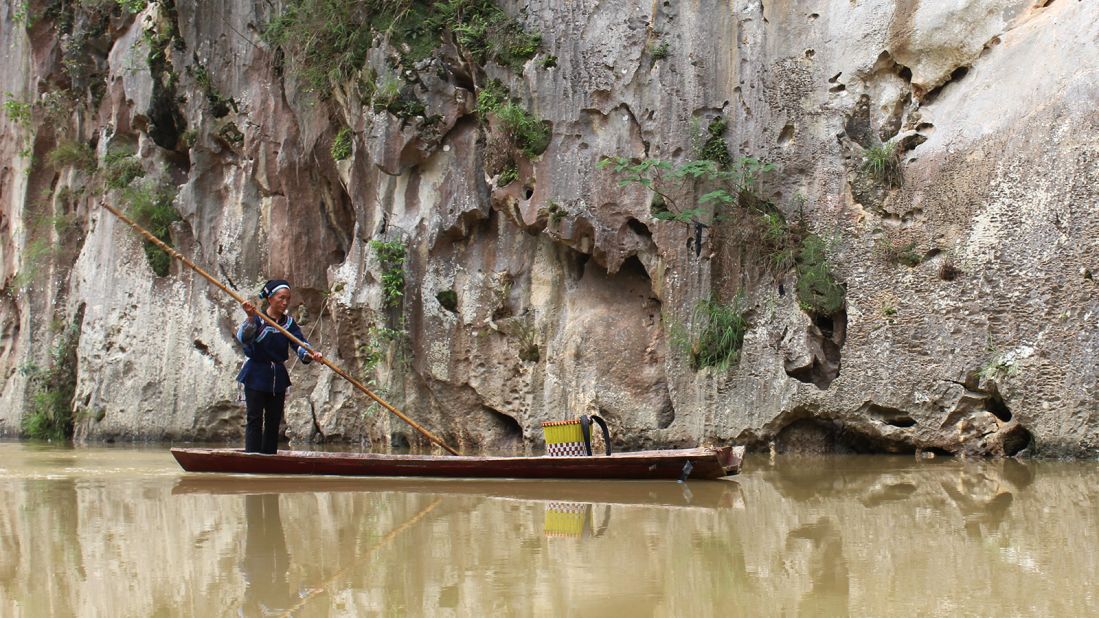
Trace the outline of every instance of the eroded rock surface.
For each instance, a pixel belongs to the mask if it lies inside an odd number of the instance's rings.
[[[97,184],[114,149],[129,148],[147,176],[176,188],[174,246],[241,292],[251,293],[269,276],[294,281],[306,331],[328,355],[458,447],[504,449],[539,446],[541,421],[599,412],[622,447],[735,441],[785,450],[930,451],[973,454],[1094,454],[1099,446],[1095,283],[1099,149],[1097,126],[1099,7],[1088,2],[785,2],[683,3],[506,2],[505,12],[542,39],[535,57],[514,68],[490,62],[476,68],[448,42],[403,74],[400,94],[424,104],[412,114],[369,103],[366,89],[400,51],[380,42],[366,55],[361,75],[333,82],[330,94],[311,91],[261,33],[280,7],[232,2],[216,10],[181,0],[154,2],[138,13],[60,10],[52,3],[31,2],[28,17],[0,7],[0,31],[8,60],[0,70],[0,91],[8,93],[0,140],[0,433],[15,434],[38,389],[27,366],[48,366],[58,333],[78,317],[76,434],[86,439],[235,439],[243,429],[232,378],[241,358],[230,337],[240,312],[227,297],[176,265],[165,278],[152,271],[137,238],[96,206],[125,200],[125,189]],[[757,197],[827,242],[828,262],[846,292],[842,309],[823,315],[798,304],[798,270],[771,257],[744,213],[704,230],[653,217],[651,194],[596,165],[605,156],[681,160],[696,156],[697,133],[719,115],[729,123],[723,136],[730,153],[775,163]],[[330,374],[298,365],[287,417],[288,438],[403,445],[419,438]],[[727,368],[696,366],[680,332],[698,327],[695,308],[704,298],[729,303],[741,293],[749,325],[738,360]],[[492,78],[551,130],[545,151],[525,154],[503,143],[501,121],[478,115],[475,98]],[[406,247],[403,295],[395,301],[384,293],[384,270],[372,240]],[[884,143],[895,144],[902,180],[884,183],[869,174],[864,159]],[[74,140],[95,151],[98,173],[49,155]],[[335,160],[332,145],[349,130],[349,156]]]

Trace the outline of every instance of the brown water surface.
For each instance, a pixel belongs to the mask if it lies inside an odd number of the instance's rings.
[[[182,473],[166,449],[54,447],[0,442],[0,616],[219,616],[518,615],[522,616],[969,615],[1099,616],[1099,465],[1092,463],[930,460],[875,457],[749,459],[737,481],[674,483],[468,481],[204,475]]]

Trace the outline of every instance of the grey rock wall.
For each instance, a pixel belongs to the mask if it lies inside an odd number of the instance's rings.
[[[530,448],[540,444],[539,422],[595,412],[606,416],[623,447],[736,441],[781,450],[932,450],[971,454],[1093,454],[1096,447],[1094,228],[1098,8],[1083,2],[787,2],[561,3],[532,0],[503,7],[543,40],[539,54],[517,71],[489,63],[482,77],[499,79],[553,130],[546,152],[517,161],[518,180],[501,188],[490,158],[499,127],[478,122],[471,85],[426,62],[415,77],[433,129],[370,107],[353,83],[336,83],[327,99],[306,91],[259,35],[274,10],[265,3],[156,3],[135,16],[114,13],[89,54],[88,82],[103,89],[59,115],[45,112],[52,91],[93,87],[65,77],[66,50],[75,34],[62,35],[46,4],[31,3],[31,13],[45,16],[29,27],[6,6],[0,22],[8,62],[0,68],[0,85],[11,100],[35,102],[33,123],[20,127],[8,114],[0,140],[0,277],[0,432],[15,434],[33,389],[21,367],[47,361],[57,324],[79,318],[77,436],[89,439],[236,439],[243,424],[232,380],[241,359],[230,336],[240,312],[225,296],[186,271],[155,277],[135,237],[95,205],[121,199],[117,191],[63,200],[64,191],[89,183],[85,174],[50,164],[46,155],[63,140],[94,141],[100,161],[114,144],[135,147],[147,172],[179,186],[172,240],[181,251],[246,293],[271,276],[293,280],[307,333],[330,358],[370,382],[412,416],[462,448]],[[729,120],[725,138],[733,154],[775,162],[761,195],[792,219],[802,210],[812,232],[827,240],[830,264],[847,291],[843,310],[823,317],[798,307],[795,270],[774,268],[746,214],[708,230],[697,248],[686,225],[653,219],[648,194],[596,166],[605,155],[683,160],[692,154],[692,134],[719,114]],[[342,382],[314,367],[296,367],[286,426],[291,441],[359,440],[380,447],[417,438]],[[694,369],[675,333],[693,324],[697,301],[711,297],[727,302],[743,292],[750,327],[738,362],[727,369]],[[409,249],[401,307],[387,307],[373,240],[402,241]],[[873,182],[862,169],[866,150],[890,139],[900,147],[904,182],[895,187]],[[43,211],[79,220],[76,233],[45,232],[60,250],[32,257]],[[179,39],[164,49],[175,83],[149,62],[151,45],[173,22]],[[343,125],[352,130],[352,157],[334,162],[329,147]],[[364,68],[384,69],[389,49],[377,47]],[[908,249],[910,266],[886,258],[895,246]],[[378,342],[382,327],[408,332],[393,342]],[[452,289],[458,302],[446,308],[437,296]]]

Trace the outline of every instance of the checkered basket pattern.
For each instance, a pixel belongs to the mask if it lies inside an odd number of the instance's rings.
[[[572,420],[543,422],[542,425],[548,456],[567,456],[576,457],[587,456],[580,421],[576,419]]]

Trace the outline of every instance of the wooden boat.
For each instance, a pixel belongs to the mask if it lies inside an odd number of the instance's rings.
[[[560,456],[447,456],[295,451],[282,451],[274,455],[246,453],[238,449],[172,448],[171,452],[183,469],[190,472],[242,473],[296,475],[390,476],[468,478],[574,479],[714,479],[739,473],[744,451],[744,447],[705,447],[688,449],[617,453],[607,456],[564,457]]]

